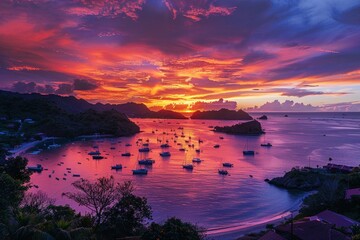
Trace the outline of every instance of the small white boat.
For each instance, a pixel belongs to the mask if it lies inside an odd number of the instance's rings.
[[[218,170],[218,173],[221,175],[228,175],[228,171],[226,170]]]
[[[93,156],[96,155],[100,155],[100,153],[97,149],[97,151],[92,151],[87,154]]]
[[[192,162],[199,163],[203,161],[199,158],[194,158],[193,157]]]
[[[94,155],[91,157],[95,160],[100,160],[104,158],[103,156],[99,155]]]
[[[169,152],[161,152],[160,155],[162,157],[167,157],[171,156],[171,153]]]
[[[227,167],[233,167],[233,164],[231,163],[226,162],[222,164],[224,165],[222,166]]]
[[[169,148],[170,146],[170,145],[166,143],[167,144],[161,144],[160,147],[163,148]]]
[[[252,150],[244,150],[243,153],[243,155],[251,156],[255,155],[255,152]]]
[[[122,169],[122,165],[120,164],[115,164],[117,165],[111,166],[111,169],[118,170]]]
[[[30,166],[26,168],[30,171],[40,172],[43,171],[43,168],[41,164],[37,164],[36,166]]]
[[[261,146],[264,147],[272,147],[272,144],[270,143],[262,143]]]
[[[191,164],[186,164],[182,166],[184,167],[182,168],[189,170],[193,170],[193,165]]]
[[[219,148],[220,146],[221,145],[217,144],[212,147],[216,148]]]
[[[137,170],[132,170],[134,176],[135,175],[145,175],[149,172],[148,171],[147,169],[135,169]]]
[[[55,144],[47,145],[49,146],[46,148],[51,149],[57,148],[61,146],[60,144],[57,144],[53,143]]]
[[[153,165],[155,162],[156,161],[150,158],[146,158],[148,159],[143,159],[138,161],[139,164],[142,165]]]
[[[124,152],[126,153],[122,153],[121,156],[131,156],[131,153],[129,152]]]
[[[141,148],[140,147],[139,152],[150,152],[150,148],[148,147],[143,147],[145,148]]]

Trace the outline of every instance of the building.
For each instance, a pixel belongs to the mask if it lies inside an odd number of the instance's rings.
[[[332,225],[330,224],[319,221],[304,221],[300,222],[294,222],[292,228],[290,224],[285,224],[275,227],[276,232],[280,234],[288,239],[294,239],[293,236],[295,236],[295,239],[306,240],[327,240],[331,239],[342,240],[350,240],[350,238],[344,234],[332,228]]]
[[[286,240],[286,239],[273,231],[270,231],[268,232],[260,238],[257,240]]]
[[[345,195],[345,199],[347,200],[351,200],[352,197],[356,196],[360,197],[360,188],[353,188],[355,189],[350,189],[346,190]]]
[[[350,227],[355,225],[359,225],[359,222],[356,221],[345,216],[334,212],[329,210],[326,210],[316,215],[311,217],[310,220],[315,221],[319,221],[333,225],[338,228],[350,228]]]

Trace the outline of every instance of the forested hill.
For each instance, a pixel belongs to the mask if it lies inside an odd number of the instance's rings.
[[[20,94],[0,91],[0,116],[2,120],[11,123],[22,123],[17,131],[29,135],[39,133],[43,133],[49,136],[64,137],[74,137],[82,135],[99,134],[110,134],[116,136],[126,136],[134,134],[140,131],[139,127],[134,123],[128,119],[126,115],[115,110],[97,111],[92,109],[88,109],[81,112],[77,111],[66,110],[58,106],[55,102],[50,100],[54,96],[43,96],[36,94],[32,95],[26,94]],[[85,106],[86,102],[82,100],[78,100],[72,97],[72,103]],[[30,120],[32,124],[28,124],[26,120]]]
[[[78,99],[72,96],[65,97],[57,95],[43,95],[35,93],[29,94],[23,94],[12,92],[4,91],[0,91],[0,97],[17,97],[21,98],[25,100],[41,100],[53,103],[56,106],[65,111],[69,113],[80,113],[90,109],[98,111],[104,111],[115,110],[126,115],[131,118],[157,118],[180,119],[187,119],[181,114],[176,112],[165,110],[167,111],[161,110],[157,112],[150,110],[146,105],[132,102],[121,104],[104,104],[100,103],[92,104],[82,99]]]

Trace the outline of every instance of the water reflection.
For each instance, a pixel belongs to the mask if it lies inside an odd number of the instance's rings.
[[[71,183],[77,179],[73,174],[77,174],[86,179],[95,179],[99,177],[113,175],[117,181],[131,180],[135,182],[137,194],[147,197],[154,211],[154,221],[161,221],[168,217],[176,216],[208,228],[219,229],[227,227],[235,227],[245,223],[250,224],[282,214],[297,205],[302,197],[303,193],[293,193],[268,185],[263,179],[281,175],[294,166],[304,166],[309,164],[313,166],[327,164],[329,156],[333,157],[333,162],[352,165],[357,164],[355,157],[360,155],[359,128],[354,127],[360,119],[333,119],[326,116],[314,119],[313,115],[286,118],[275,114],[270,116],[268,120],[262,122],[267,134],[262,136],[235,136],[211,132],[209,126],[235,125],[236,121],[174,120],[158,121],[147,119],[134,119],[144,132],[131,137],[112,139],[95,139],[68,143],[59,148],[44,151],[37,155],[26,154],[32,164],[40,163],[49,170],[32,176],[32,182],[57,200],[57,204],[69,204],[81,211],[86,211],[69,200],[61,197],[62,192],[72,191]],[[147,176],[133,175],[131,170],[139,168],[138,159],[151,158],[155,160],[154,166],[144,166],[148,171]],[[94,150],[95,145],[105,159],[95,161],[88,153]],[[229,175],[218,175],[218,169],[224,169],[222,165],[225,161],[235,165],[231,168],[227,168]],[[246,147],[255,151],[255,156],[244,156],[242,152]],[[191,171],[181,168],[184,163],[193,164],[195,168]],[[259,147],[262,142],[271,142],[274,147]],[[152,151],[139,153],[138,149],[149,146]],[[119,170],[112,170],[111,165],[122,164],[123,168]],[[171,157],[161,157],[160,153],[166,151],[171,153]],[[201,158],[201,163],[192,163],[192,158]],[[161,144],[169,143],[170,148],[160,148]],[[132,156],[120,156],[126,152],[130,152]],[[218,143],[220,148],[213,148]]]

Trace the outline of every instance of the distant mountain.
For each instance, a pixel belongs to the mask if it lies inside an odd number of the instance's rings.
[[[255,121],[257,120],[253,120],[251,121],[234,125],[230,126],[220,127],[216,126],[214,129],[215,132],[222,132],[230,134],[241,135],[259,135],[264,133],[264,132],[260,123],[261,122]]]
[[[253,118],[247,113],[242,110],[237,110],[239,111],[224,109],[224,108],[217,111],[216,110],[210,111],[197,111],[192,114],[191,119],[207,119],[226,120],[252,120]]]
[[[16,122],[21,123],[19,131],[25,135],[33,135],[39,133],[44,133],[48,136],[63,137],[74,137],[84,135],[91,135],[96,133],[103,134],[108,134],[116,136],[127,136],[132,135],[140,131],[139,127],[134,123],[128,119],[126,115],[115,110],[99,111],[88,109],[82,112],[67,111],[58,106],[54,101],[50,101],[49,98],[37,95],[21,94],[0,91],[0,115],[10,122]],[[77,103],[77,99],[74,98],[69,101],[76,102],[79,106],[86,103],[81,101]],[[32,124],[24,124],[24,119],[31,119]]]
[[[45,101],[54,103],[56,106],[69,113],[79,113],[83,112],[87,110],[106,111],[115,110],[122,113],[126,114],[129,118],[158,118],[181,119],[186,119],[186,117],[179,113],[171,111],[165,110],[161,110],[157,112],[149,110],[146,105],[131,102],[122,104],[104,104],[100,103],[92,104],[83,99],[78,99],[72,96],[65,97],[57,95],[42,95],[37,93],[27,94],[22,94],[13,92],[3,91],[0,90],[0,96],[16,97],[20,97],[27,100],[41,99]]]

